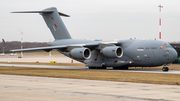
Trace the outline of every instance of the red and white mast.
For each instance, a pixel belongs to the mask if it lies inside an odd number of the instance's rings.
[[[21,49],[23,49],[23,32],[21,32]],[[23,52],[21,50],[21,59],[23,56]]]
[[[161,35],[161,8],[163,8],[163,6],[161,6],[161,4],[157,7],[159,7],[159,38],[160,40],[162,36]]]

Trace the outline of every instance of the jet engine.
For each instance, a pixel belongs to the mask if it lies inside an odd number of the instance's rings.
[[[100,51],[102,52],[104,56],[111,58],[119,58],[123,56],[123,49],[121,47],[113,46],[108,46],[104,48]]]
[[[91,53],[90,49],[86,48],[75,48],[71,50],[70,54],[73,58],[78,59],[89,59],[91,57]]]

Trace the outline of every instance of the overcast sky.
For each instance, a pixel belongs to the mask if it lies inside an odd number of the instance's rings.
[[[38,10],[42,10],[49,7],[57,7],[58,11],[67,14],[72,17],[62,17],[63,20],[69,32],[73,38],[80,39],[100,39],[107,40],[120,39],[120,40],[132,38],[141,39],[153,39],[158,38],[159,28],[159,10],[158,5],[162,4],[163,8],[161,13],[162,23],[162,40],[168,42],[180,41],[180,0],[0,0],[0,38],[3,38],[7,41],[21,41],[21,32],[23,32],[23,40],[26,42],[47,42],[54,39],[50,31],[47,27],[41,15],[37,14],[15,14],[9,12],[15,11]]]

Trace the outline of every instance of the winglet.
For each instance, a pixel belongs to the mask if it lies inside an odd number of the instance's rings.
[[[6,47],[9,52],[11,51],[8,46],[4,40],[3,38],[2,40],[3,42],[5,47]]]

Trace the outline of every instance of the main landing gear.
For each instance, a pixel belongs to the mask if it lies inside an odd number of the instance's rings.
[[[113,69],[118,70],[128,70],[129,67],[128,66],[124,66],[122,67],[113,67]]]
[[[106,69],[106,67],[104,66],[100,67],[89,67],[89,69]]]
[[[162,71],[168,71],[170,69],[168,67],[164,67],[163,66]]]

